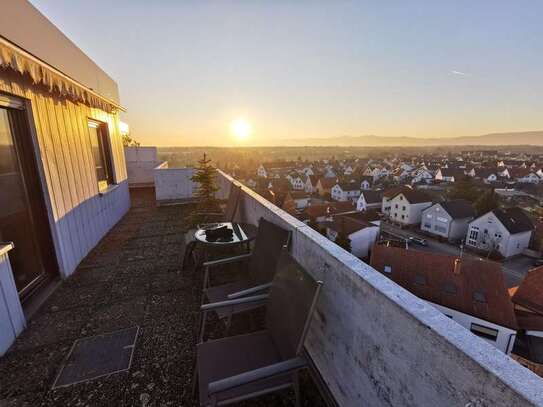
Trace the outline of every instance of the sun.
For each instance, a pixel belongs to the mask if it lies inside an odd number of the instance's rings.
[[[247,139],[251,135],[252,131],[252,127],[250,123],[244,118],[237,118],[231,122],[230,129],[232,133],[238,140],[242,141]]]

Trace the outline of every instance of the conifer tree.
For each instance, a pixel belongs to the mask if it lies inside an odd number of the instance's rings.
[[[215,194],[219,189],[216,184],[216,169],[210,164],[212,160],[207,158],[206,154],[204,153],[203,158],[198,161],[198,166],[195,173],[190,179],[197,184],[195,196],[198,200],[198,210],[195,212],[198,219],[194,219],[195,222],[200,222],[205,221],[205,212],[218,212],[219,208],[219,203],[215,196]]]

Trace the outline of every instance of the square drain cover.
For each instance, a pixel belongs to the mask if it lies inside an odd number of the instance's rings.
[[[138,326],[113,332],[81,339],[75,341],[65,362],[53,385],[53,389],[87,381],[100,377],[127,370],[130,368],[132,357],[139,328]]]

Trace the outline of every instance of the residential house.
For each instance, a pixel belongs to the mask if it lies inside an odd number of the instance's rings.
[[[473,170],[474,176],[474,177],[482,180],[483,182],[488,183],[494,183],[494,182],[498,181],[499,176],[499,172],[495,169],[485,168],[477,168]]]
[[[331,199],[338,201],[351,201],[355,202],[358,198],[361,192],[358,183],[354,182],[340,182],[333,186],[331,190]]]
[[[292,184],[288,179],[284,178],[272,178],[267,181],[267,189],[271,189],[275,192],[282,192],[286,193],[292,189]]]
[[[300,174],[291,174],[288,178],[292,186],[292,189],[298,191],[303,191],[305,188],[305,181]]]
[[[385,216],[390,217],[391,206],[390,202],[393,197],[397,195],[397,193],[398,193],[406,189],[411,189],[411,187],[409,186],[397,186],[399,187],[395,187],[387,189],[383,192],[383,196],[381,208],[381,211]]]
[[[268,172],[264,166],[263,164],[260,164],[257,169],[257,175],[258,177],[267,178],[268,174]]]
[[[537,174],[537,172],[532,169],[528,168],[522,168],[513,168],[508,170],[511,178],[512,179],[520,183],[537,184],[542,180]]]
[[[530,270],[518,287],[514,287],[509,290],[514,307],[518,328],[517,339],[515,345],[515,353],[519,354],[524,357],[534,362],[543,364],[543,266]]]
[[[487,252],[492,252],[496,251],[506,258],[522,253],[529,245],[532,233],[534,227],[529,217],[518,207],[503,209],[496,209],[481,216],[470,222],[466,238],[466,245],[472,248]]]
[[[317,192],[317,188],[318,178],[314,175],[307,175],[305,179],[304,187],[304,191],[309,194],[313,194],[313,193]]]
[[[440,168],[437,172],[435,176],[435,180],[437,181],[448,182],[455,182],[465,177],[464,171],[460,169],[454,168]]]
[[[322,177],[318,180],[316,188],[317,192],[320,196],[325,196],[323,195],[331,194],[331,190],[333,186],[335,186],[339,179],[335,178]]]
[[[473,220],[476,214],[472,204],[466,200],[459,199],[437,203],[426,209],[422,213],[422,218],[420,226],[421,230],[447,239],[450,241],[457,241],[465,238],[469,223]]]
[[[383,191],[362,190],[359,197],[357,201],[357,211],[366,211],[372,209],[380,209],[382,204],[383,195]]]
[[[360,189],[363,190],[367,190],[371,189],[373,182],[373,177],[367,176],[361,176],[360,178],[359,176],[360,185]]]
[[[117,83],[27,1],[15,1],[2,5],[0,15],[0,190],[0,242],[12,242],[2,248],[2,254],[8,253],[13,277],[9,288],[0,282],[0,356],[24,326],[24,317],[20,303],[37,298],[56,279],[69,277],[84,258],[129,209],[130,201],[119,114],[122,110]],[[18,313],[16,319],[4,305]],[[15,319],[23,324],[13,330]],[[0,256],[5,264],[7,256]]]
[[[517,325],[513,308],[499,263],[466,257],[462,258],[429,252],[376,245],[372,251],[370,265],[393,281],[436,308],[459,325],[488,342],[506,354],[511,352],[515,341]]]
[[[412,189],[405,188],[390,199],[389,198],[390,210],[389,218],[394,222],[403,225],[413,225],[421,223],[422,211],[432,205],[432,200],[426,193]]]
[[[294,208],[294,210],[298,211],[302,210],[308,206],[311,199],[310,195],[309,195],[303,191],[289,191],[286,196],[285,201],[283,204],[284,206],[286,201],[289,206]]]
[[[420,183],[424,183],[428,184],[432,182],[434,178],[433,174],[427,169],[423,168],[419,168],[411,174],[412,178],[411,183],[414,184]]]
[[[328,222],[326,232],[329,239],[336,242],[338,235],[342,234],[350,239],[351,253],[355,256],[361,258],[367,258],[371,249],[375,243],[379,233],[379,227],[369,222],[341,215],[336,215],[331,222]]]

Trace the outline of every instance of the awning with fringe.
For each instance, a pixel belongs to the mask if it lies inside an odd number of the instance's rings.
[[[107,112],[114,112],[119,110],[126,111],[123,107],[116,103],[102,96],[56,69],[4,39],[0,37],[0,67],[4,69],[11,69],[23,75],[27,74],[31,79],[33,83],[43,85],[50,92],[70,99]]]

